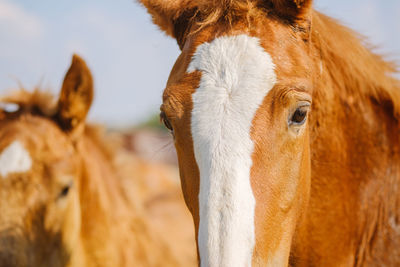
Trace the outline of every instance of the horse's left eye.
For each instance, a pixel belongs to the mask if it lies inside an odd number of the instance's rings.
[[[62,198],[67,196],[69,192],[72,185],[73,184],[69,184],[64,186],[59,194],[59,198]]]
[[[173,133],[173,128],[166,115],[164,112],[161,112],[160,115],[160,119],[166,128],[172,133]]]
[[[297,125],[301,125],[305,122],[308,110],[308,107],[302,106],[304,107],[298,107],[293,114],[290,119],[289,125],[290,124]]]

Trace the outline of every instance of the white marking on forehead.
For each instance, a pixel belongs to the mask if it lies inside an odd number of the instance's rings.
[[[19,141],[14,141],[1,152],[0,157],[0,174],[4,179],[8,174],[13,173],[19,173],[29,171],[32,165],[32,161],[28,151],[27,151]]]
[[[197,70],[202,72],[199,89],[192,95],[193,103],[191,126],[195,156],[200,172],[199,210],[200,214],[199,236],[198,240],[201,266],[227,266],[231,267],[240,266],[251,266],[252,254],[255,242],[255,228],[254,223],[255,201],[251,186],[250,171],[252,164],[253,142],[250,136],[252,121],[258,108],[267,94],[273,87],[276,82],[276,77],[272,60],[269,54],[260,46],[259,39],[245,35],[219,37],[210,43],[200,44],[188,68],[188,73]]]

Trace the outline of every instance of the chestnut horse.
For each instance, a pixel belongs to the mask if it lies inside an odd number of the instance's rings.
[[[365,47],[355,33],[332,19],[314,10],[311,0],[206,0],[193,1],[176,0],[141,0],[157,25],[178,42],[181,52],[172,70],[163,95],[161,117],[173,134],[179,161],[181,182],[185,200],[194,220],[200,266],[400,266],[400,127],[399,123],[400,99],[400,85],[394,77],[395,67]]]
[[[19,108],[11,112],[0,108],[0,267],[35,266],[193,266],[196,261],[194,235],[190,215],[184,204],[178,180],[172,180],[178,174],[166,166],[146,163],[123,150],[115,139],[100,133],[97,129],[84,123],[92,101],[93,91],[91,74],[84,61],[75,55],[72,64],[65,78],[58,103],[49,95],[37,91],[32,93],[24,91],[4,98],[0,102],[17,104]]]

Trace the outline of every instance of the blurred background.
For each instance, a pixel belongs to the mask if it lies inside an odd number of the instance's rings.
[[[96,91],[95,101],[90,114],[90,120],[105,124],[111,127],[129,128],[135,125],[158,125],[156,116],[161,100],[161,94],[172,66],[180,51],[174,40],[161,33],[151,22],[150,17],[142,7],[133,0],[9,0],[0,0],[0,95],[22,84],[27,90],[36,86],[59,93],[63,77],[69,65],[72,53],[78,53],[86,60],[94,75]],[[316,8],[340,20],[357,31],[368,37],[370,43],[377,47],[377,51],[398,62],[400,57],[400,0],[338,0],[334,1],[324,0],[315,0]]]

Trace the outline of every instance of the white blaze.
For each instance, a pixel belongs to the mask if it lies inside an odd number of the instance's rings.
[[[259,39],[245,35],[219,37],[209,43],[200,44],[197,49],[187,71],[192,72],[196,70],[202,73],[199,87],[192,96],[193,106],[191,121],[191,128],[194,146],[195,158],[200,171],[200,181],[199,204],[200,219],[198,243],[199,247],[201,266],[236,267],[250,266],[255,242],[255,228],[254,223],[255,201],[250,182],[250,171],[252,163],[253,142],[250,136],[252,121],[258,108],[267,94],[273,87],[276,81],[273,62],[269,54],[260,46]]]
[[[28,151],[27,151],[19,141],[14,141],[1,152],[0,157],[0,175],[4,178],[11,173],[16,173],[25,172],[31,169],[32,161]]]

